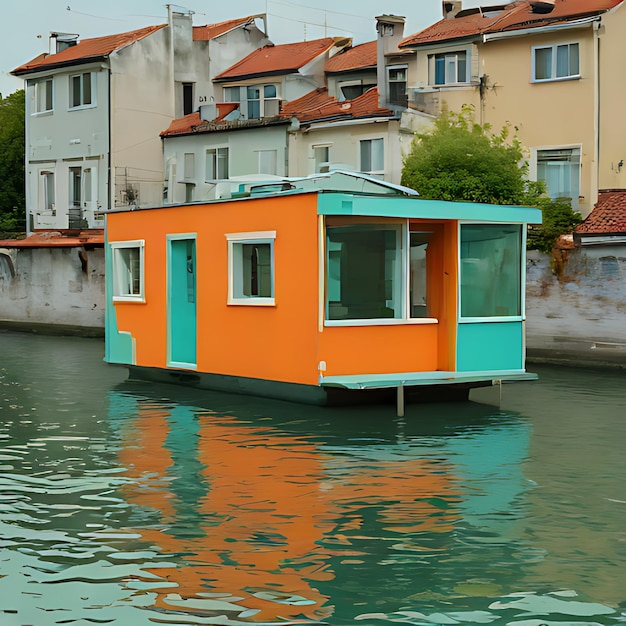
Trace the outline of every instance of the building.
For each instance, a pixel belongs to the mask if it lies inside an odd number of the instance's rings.
[[[408,65],[408,102],[410,107],[437,115],[445,104],[453,111],[470,104],[476,109],[477,122],[490,124],[495,131],[509,123],[516,128],[522,144],[528,148],[531,179],[544,181],[550,196],[571,198],[573,207],[586,217],[596,203],[599,189],[624,187],[622,168],[625,131],[613,121],[620,118],[621,87],[626,79],[626,71],[619,60],[625,51],[626,13],[620,0],[517,0],[509,4],[463,9],[460,0],[443,1],[443,19],[422,31],[402,39],[399,49],[415,52]]]
[[[51,37],[51,50],[14,70],[13,75],[24,77],[26,82],[27,208],[28,230],[103,228],[105,211],[115,206],[161,204],[163,189],[163,161],[159,133],[173,119],[214,98],[212,75],[267,42],[266,34],[256,25],[260,15],[204,27],[192,27],[192,15],[174,12],[170,7],[168,23],[121,34],[82,40],[76,35],[54,33]]]

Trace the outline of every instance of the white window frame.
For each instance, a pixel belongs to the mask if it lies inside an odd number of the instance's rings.
[[[384,137],[371,137],[373,138],[361,139],[359,142],[359,171],[366,174],[377,177],[384,180],[385,170],[385,155],[386,149]],[[372,142],[382,142],[375,145],[382,145],[382,169],[372,169],[366,170],[363,165],[362,152],[364,144],[369,144],[370,148],[370,156],[369,154],[370,165],[374,165],[372,156],[374,143]]]
[[[576,41],[547,45],[533,46],[531,49],[531,82],[536,83],[554,82],[572,80],[577,80],[581,78],[580,71],[580,43]],[[574,45],[578,48],[578,72],[569,74],[564,76],[557,76],[557,62],[558,48],[565,47],[569,48]],[[536,55],[538,50],[549,50],[552,52],[551,66],[550,71],[550,76],[546,78],[536,78],[536,72],[537,66]]]
[[[46,77],[33,82],[32,86],[33,92],[33,103],[34,101],[32,115],[44,115],[53,113],[54,109],[54,81],[52,77]],[[50,94],[50,108],[46,108],[48,99],[48,91]],[[40,108],[43,100],[43,108]]]
[[[266,103],[273,102],[278,103],[278,108],[276,112],[272,113],[272,116],[278,115],[280,111],[280,85],[277,83],[261,83],[257,84],[250,84],[245,87],[245,97],[246,109],[245,114],[247,119],[261,119],[268,116],[266,110],[267,106]],[[249,103],[252,102],[259,102],[259,117],[251,117]],[[248,89],[259,89],[259,99],[249,98],[249,97]],[[276,95],[271,97],[265,97],[265,89],[268,87],[273,87]]]
[[[469,47],[465,47],[431,54],[428,57],[429,74],[428,79],[429,86],[439,88],[451,86],[463,86],[471,83],[471,72],[472,52]],[[436,83],[436,58],[444,58],[444,83]],[[465,54],[465,75],[464,80],[460,80],[458,75],[459,71],[459,54]],[[452,60],[454,67],[455,80],[448,80],[448,66]]]
[[[145,261],[144,256],[145,240],[130,240],[126,241],[110,242],[112,257],[113,289],[113,296],[112,298],[114,302],[126,302],[145,303]],[[133,270],[129,269],[127,261],[122,257],[123,251],[130,249],[139,249],[139,294],[129,293],[128,285],[132,283],[132,276],[128,277],[129,272]]]
[[[40,197],[39,206],[42,213],[46,213],[52,215],[56,215],[56,196],[55,173],[54,169],[44,169],[39,171],[40,178],[39,197]]]
[[[230,152],[228,145],[207,147],[205,151],[205,182],[212,182],[218,180],[224,180],[229,178],[230,164],[229,162]],[[224,160],[220,160],[220,153],[224,154],[225,150],[225,168],[224,165]],[[214,176],[210,176],[209,167],[210,163],[212,166]]]
[[[391,100],[391,84],[404,84],[404,100],[408,100],[408,93],[407,89],[408,81],[408,65],[404,64],[399,65],[391,65],[386,68],[388,91],[387,97],[389,102],[392,104],[398,104],[403,105],[397,101]],[[404,71],[404,80],[398,80],[396,79],[392,80],[391,73],[400,71]]]
[[[327,166],[330,162],[330,152],[332,147],[332,143],[324,143],[322,144],[313,144],[311,147],[312,153],[313,167],[314,173],[320,173],[323,166]],[[322,160],[319,158],[322,150],[326,152],[326,159]]]
[[[232,233],[226,234],[228,265],[228,288],[227,305],[256,306],[275,306],[275,247],[276,231],[258,231],[254,232]],[[251,296],[242,295],[243,288],[242,263],[242,247],[246,244],[270,244],[271,278],[271,297]]]
[[[568,150],[573,152],[578,150],[578,170],[577,174],[578,178],[578,194],[571,198],[572,206],[575,210],[579,201],[581,186],[582,160],[583,152],[583,148],[582,144],[571,144],[567,145],[556,145],[540,146],[530,148],[531,157],[530,159],[529,176],[531,180],[538,181],[538,176],[539,152],[565,151]]]
[[[69,76],[68,110],[72,111],[93,108],[96,106],[96,76],[95,72],[81,72]],[[74,81],[77,77],[80,81],[80,104],[73,104]],[[89,74],[90,86],[90,103],[84,103],[84,77]]]

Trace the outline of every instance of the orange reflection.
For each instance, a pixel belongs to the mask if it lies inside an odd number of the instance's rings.
[[[329,544],[349,545],[363,523],[362,510],[375,507],[385,529],[401,535],[422,530],[449,532],[457,512],[441,510],[431,499],[452,493],[451,478],[438,463],[421,459],[367,461],[348,455],[326,454],[305,438],[274,429],[243,425],[235,419],[195,414],[198,423],[197,436],[190,439],[186,456],[203,461],[199,483],[204,489],[202,497],[194,503],[200,525],[193,537],[179,536],[167,529],[142,528],[135,531],[166,553],[181,553],[184,565],[176,569],[149,570],[177,586],[157,590],[156,607],[173,609],[168,594],[175,593],[183,599],[193,599],[208,593],[239,597],[232,600],[242,611],[255,609],[254,620],[325,619],[333,613],[328,596],[319,591],[320,584],[335,579],[329,560],[334,556],[359,556],[359,551],[329,549]],[[133,464],[129,472],[139,483],[126,491],[127,501],[161,511],[165,525],[175,517],[176,481],[165,480],[175,461],[168,447],[168,437],[177,425],[170,412],[153,407],[142,407],[129,435],[133,448],[123,451],[120,461]],[[145,476],[149,482],[162,488],[145,490]]]

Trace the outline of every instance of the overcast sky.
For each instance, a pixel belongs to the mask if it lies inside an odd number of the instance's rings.
[[[232,1],[202,0],[181,0],[181,5],[171,4],[175,10],[189,10],[194,12],[194,24],[208,24],[259,13],[267,13],[269,38],[277,44],[315,39],[326,36],[352,36],[355,44],[375,39],[375,16],[385,13],[406,16],[405,35],[413,34],[441,18],[441,0],[307,0],[236,0]],[[23,81],[9,75],[10,71],[48,49],[48,38],[51,31],[79,34],[81,38],[94,37],[117,33],[166,22],[167,5],[159,0],[109,0],[105,2],[90,0],[4,0],[3,5],[3,17],[0,23],[0,92],[5,96],[23,86]],[[478,0],[464,0],[464,6],[478,6]]]

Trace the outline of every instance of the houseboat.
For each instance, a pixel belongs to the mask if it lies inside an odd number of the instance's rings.
[[[221,183],[219,200],[157,207],[114,210],[106,215],[106,361],[130,367],[131,376],[200,387],[319,404],[360,401],[386,393],[397,400],[400,413],[406,396],[430,397],[435,392],[447,398],[466,398],[470,388],[536,377],[525,370],[525,242],[527,225],[542,222],[539,209],[420,199],[414,191],[361,174],[336,172],[295,179],[255,183]]]

